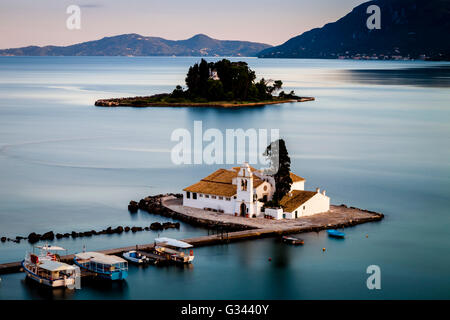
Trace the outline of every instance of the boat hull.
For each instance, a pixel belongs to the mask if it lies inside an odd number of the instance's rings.
[[[103,273],[92,270],[83,265],[79,263],[78,263],[76,259],[74,259],[74,263],[83,270],[94,273],[96,278],[113,281],[124,280],[126,279],[128,275],[128,271],[120,270],[122,271],[117,272],[107,273]]]
[[[144,258],[138,258],[134,257],[128,252],[122,254],[123,258],[128,261],[137,264],[144,264],[149,262],[149,260]]]
[[[297,245],[302,245],[304,244],[304,240],[292,237],[289,237],[283,236],[282,239],[283,242],[288,244]]]
[[[42,277],[36,274],[29,269],[28,269],[26,265],[23,260],[22,265],[22,267],[28,278],[38,283],[48,287],[55,288],[66,287],[75,285],[75,279],[70,278],[64,279],[59,279],[53,280],[45,278]]]
[[[345,233],[340,232],[336,230],[327,230],[328,236],[335,238],[343,238],[345,237]]]

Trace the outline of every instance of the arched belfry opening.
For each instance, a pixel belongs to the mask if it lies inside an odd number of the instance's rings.
[[[241,191],[247,191],[247,180],[245,179],[241,179]]]

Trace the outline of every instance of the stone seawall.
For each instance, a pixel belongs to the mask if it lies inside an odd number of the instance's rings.
[[[192,208],[182,206],[181,194],[169,194],[161,195],[150,196],[140,200],[138,203],[134,201],[130,202],[129,208],[130,212],[134,212],[139,209],[152,214],[157,214],[179,220],[195,226],[199,226],[211,229],[218,229],[226,231],[239,231],[257,229],[269,229],[278,234],[294,233],[319,231],[332,228],[342,228],[349,227],[368,222],[380,221],[384,218],[383,214],[372,211],[344,205],[336,206],[332,205],[329,212],[288,220],[275,220],[260,218],[251,218],[237,217],[232,215]]]
[[[168,197],[179,199],[182,194],[168,194],[164,195],[160,194],[155,196],[149,196],[139,201],[139,204],[135,201],[131,201],[128,207],[130,212],[135,212],[139,209],[147,212],[151,214],[155,214],[179,220],[190,224],[194,226],[198,226],[210,229],[214,229],[232,231],[240,231],[244,230],[255,229],[255,227],[247,226],[239,223],[215,221],[210,219],[191,216],[175,211],[164,205],[162,200]]]

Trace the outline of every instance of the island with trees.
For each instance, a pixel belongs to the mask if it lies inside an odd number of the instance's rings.
[[[146,96],[122,98],[102,99],[95,102],[96,106],[114,107],[118,106],[141,107],[157,106],[204,107],[232,107],[253,106],[291,102],[301,102],[315,100],[311,97],[300,97],[295,95],[294,91],[287,93],[281,90],[283,84],[281,80],[267,80],[263,78],[256,82],[256,73],[248,67],[247,63],[242,61],[236,62],[232,62],[226,59],[215,62],[208,62],[202,58],[201,63],[197,63],[190,67],[185,79],[186,89],[179,85],[170,93],[157,94],[150,96]]]

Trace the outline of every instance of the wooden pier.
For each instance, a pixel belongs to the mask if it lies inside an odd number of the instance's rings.
[[[213,245],[245,240],[268,237],[280,236],[280,235],[316,231],[318,231],[330,228],[339,228],[344,226],[342,225],[328,225],[305,226],[303,225],[281,228],[267,228],[246,230],[226,233],[221,233],[185,239],[181,240],[193,245],[195,247],[199,247],[209,245]],[[0,274],[12,273],[19,272],[21,268],[21,261],[0,264]],[[105,250],[97,250],[97,252],[110,255],[120,255],[124,252],[136,250],[136,246],[125,247]],[[151,244],[138,245],[138,250],[142,253],[156,259],[163,258],[151,253],[154,246],[152,242]],[[376,221],[382,218],[374,215],[373,216],[359,221],[352,221],[350,225],[358,224],[363,222]],[[60,257],[62,262],[71,263],[73,262],[74,254]]]
[[[274,237],[289,234],[312,232],[316,232],[327,229],[335,229],[348,227],[368,222],[380,221],[385,215],[375,212],[342,205],[338,206],[331,206],[329,212],[318,214],[297,219],[283,220],[279,221],[260,218],[250,218],[237,217],[225,214],[212,213],[208,211],[192,208],[183,207],[181,203],[181,199],[171,196],[160,198],[161,207],[164,211],[159,210],[160,214],[195,225],[213,226],[220,227],[221,232],[215,234],[185,239],[181,240],[197,247],[267,237]],[[147,244],[104,250],[96,250],[101,253],[111,255],[120,255],[124,252],[135,250],[147,256],[158,263],[164,261],[164,257],[151,253],[155,243]],[[0,274],[19,272],[21,267],[21,262],[12,262],[0,264]],[[72,263],[74,255],[61,256],[61,262]],[[224,232],[224,229],[232,226],[240,226],[242,231]]]

